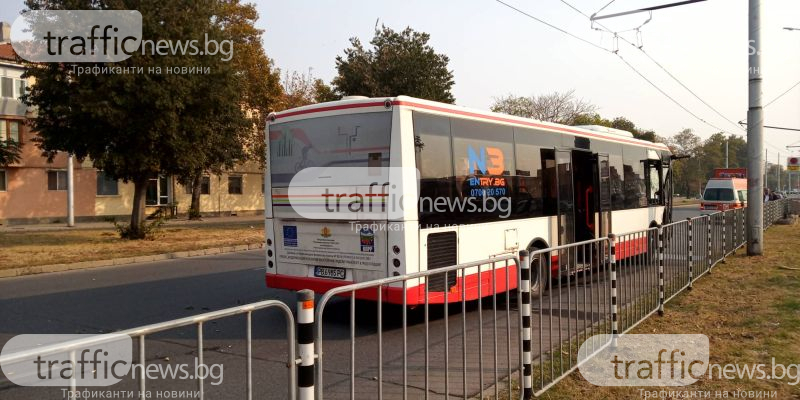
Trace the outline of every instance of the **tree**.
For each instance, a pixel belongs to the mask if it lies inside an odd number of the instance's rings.
[[[274,67],[273,61],[265,54],[262,44],[263,31],[254,27],[258,17],[258,12],[253,4],[243,4],[238,0],[219,0],[219,11],[215,18],[228,37],[233,41],[235,50],[234,55],[230,62],[236,75],[242,78],[236,80],[239,87],[239,104],[247,113],[255,128],[244,137],[245,159],[258,161],[263,169],[265,165],[266,144],[264,138],[264,132],[266,125],[266,117],[270,112],[280,110],[283,92],[280,82],[280,71]]]
[[[240,113],[243,100],[237,96],[243,84],[233,77],[232,68],[212,68],[209,74],[168,73],[166,69],[194,66],[218,66],[212,58],[220,56],[181,54],[156,55],[137,52],[128,59],[108,66],[137,69],[142,67],[143,73],[106,74],[73,74],[75,63],[29,64],[25,76],[36,78],[25,102],[36,107],[39,113],[31,120],[32,127],[39,135],[39,147],[51,158],[59,151],[71,152],[79,159],[90,158],[95,166],[111,177],[134,183],[134,189],[129,236],[141,239],[145,234],[145,198],[149,180],[161,174],[179,174],[206,164],[215,156],[207,150],[215,146],[234,146],[227,136],[237,137],[236,109]],[[142,14],[142,35],[149,40],[181,41],[196,38],[209,34],[209,38],[222,39],[228,34],[212,23],[221,4],[218,0],[151,2],[121,0],[108,3],[65,0],[27,0],[28,9],[136,9]],[[81,63],[82,67],[102,67],[107,65]],[[211,118],[208,113],[224,113],[226,117]],[[205,93],[212,88],[220,93]]]
[[[299,73],[295,71],[290,74],[287,70],[284,74],[281,84],[283,91],[283,95],[280,102],[280,110],[293,108],[321,102],[332,101],[339,99],[331,87],[327,85],[320,79],[313,77],[310,72],[307,74]]]
[[[586,115],[600,116],[594,113],[598,108],[589,102],[582,99],[575,99],[574,90],[570,90],[566,92],[555,92],[543,95],[526,97],[510,95],[496,99],[490,109],[495,112],[499,112],[526,118],[531,118],[543,121],[558,123],[568,125],[575,125],[576,121]]]
[[[448,69],[449,57],[443,54],[436,53],[428,43],[431,35],[407,28],[401,32],[397,32],[385,26],[375,30],[375,36],[370,42],[372,49],[366,49],[358,38],[350,38],[351,47],[344,51],[344,56],[337,56],[336,63],[338,74],[332,81],[336,93],[342,96],[351,95],[362,95],[370,97],[388,97],[400,95],[407,95],[445,103],[454,103],[455,100],[451,92],[454,83],[452,71]]]
[[[705,178],[705,174],[702,170],[702,161],[703,148],[701,139],[690,129],[685,129],[666,140],[672,153],[678,156],[689,156],[690,158],[675,161],[672,165],[673,183],[675,192],[681,194],[688,196],[699,193],[702,184]]]
[[[612,121],[601,117],[598,113],[588,113],[586,114],[581,114],[575,117],[573,125],[597,125],[601,126],[612,127]]]
[[[216,2],[210,29],[222,40],[230,40],[236,50],[228,62],[218,58],[206,57],[200,60],[216,72],[211,79],[201,82],[200,89],[190,100],[197,104],[187,113],[184,127],[191,127],[190,134],[197,135],[197,146],[191,159],[178,175],[180,183],[191,186],[191,201],[188,213],[190,219],[200,219],[200,199],[203,174],[206,170],[220,175],[225,168],[231,168],[236,161],[255,160],[264,165],[265,143],[263,135],[267,113],[280,107],[282,91],[278,82],[280,73],[272,67],[272,62],[265,54],[261,45],[261,31],[253,27],[259,15],[252,4],[243,4],[238,0]]]
[[[5,141],[0,141],[0,166],[5,166],[19,161],[20,153],[20,148],[17,142],[10,140]]]

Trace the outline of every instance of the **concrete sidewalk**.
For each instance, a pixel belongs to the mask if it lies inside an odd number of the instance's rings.
[[[109,228],[113,229],[113,223],[105,221],[90,222],[76,223],[74,227],[67,227],[65,222],[45,224],[15,225],[0,225],[0,233],[21,232],[32,232],[86,229],[105,229]],[[164,225],[165,227],[176,226],[187,226],[198,225],[202,226],[226,224],[263,224],[264,220],[264,215],[249,215],[245,216],[204,217],[200,220],[191,221],[184,217],[166,220]],[[128,221],[119,221],[126,223]]]

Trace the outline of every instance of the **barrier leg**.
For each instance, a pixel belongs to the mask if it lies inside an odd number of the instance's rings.
[[[618,325],[618,309],[617,286],[617,274],[616,251],[616,238],[614,234],[609,234],[610,256],[610,266],[611,298],[611,304],[612,344],[611,342],[612,347],[617,347],[617,338],[619,334]]]
[[[658,314],[663,317],[664,311],[664,301],[665,297],[664,278],[664,271],[665,255],[664,240],[663,229],[660,225],[658,229],[659,267],[658,266],[659,286],[659,301]]]
[[[522,385],[523,393],[523,399],[530,399],[533,397],[532,380],[532,341],[531,306],[531,275],[529,254],[527,250],[523,250],[519,252],[521,281],[520,286],[521,297],[522,333],[523,369]],[[539,278],[544,280],[544,277]]]
[[[712,256],[712,219],[710,215],[706,215],[707,219],[707,273],[711,274],[713,265]]]
[[[299,364],[297,375],[298,383],[298,396],[299,400],[314,400],[314,362],[314,292],[306,289],[297,292],[297,333]]]
[[[694,261],[693,254],[693,229],[692,222],[691,218],[687,218],[688,230],[688,290],[692,290],[693,278],[693,265]]]

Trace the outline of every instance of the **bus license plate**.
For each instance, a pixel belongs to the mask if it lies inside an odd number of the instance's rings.
[[[346,276],[346,269],[344,268],[329,267],[325,267],[315,266],[314,276],[324,278],[345,280]]]

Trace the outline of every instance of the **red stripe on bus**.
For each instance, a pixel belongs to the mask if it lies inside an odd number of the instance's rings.
[[[518,276],[516,265],[511,264],[506,271],[505,266],[497,268],[493,271],[482,271],[480,275],[480,296],[478,290],[478,274],[470,274],[465,277],[457,277],[454,286],[449,289],[447,296],[447,303],[457,303],[461,301],[463,289],[465,300],[469,301],[492,295],[492,276],[494,276],[496,292],[500,293],[516,289]],[[267,287],[295,290],[310,289],[317,293],[323,293],[334,288],[355,283],[350,281],[337,281],[326,279],[270,274],[266,274],[265,280]],[[408,287],[406,293],[406,305],[411,306],[425,304],[425,283],[412,287]],[[381,295],[382,302],[393,304],[403,304],[403,288],[389,287],[383,287]],[[376,288],[356,290],[355,295],[357,299],[376,301],[378,296]],[[429,288],[428,299],[428,304],[444,304],[445,294],[441,291],[434,291]],[[349,296],[349,292],[341,295],[345,297]]]

